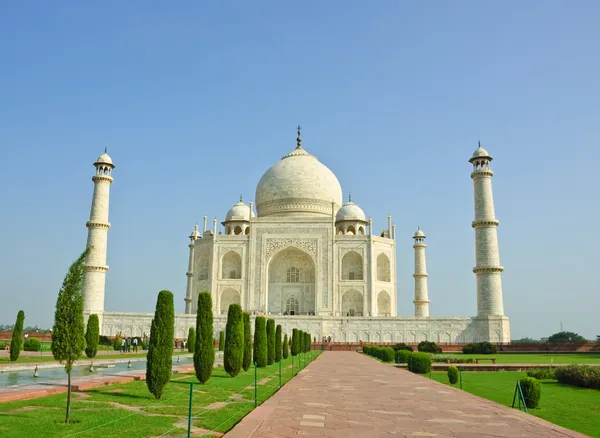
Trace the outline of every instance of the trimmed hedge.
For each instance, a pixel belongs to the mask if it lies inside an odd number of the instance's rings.
[[[556,379],[561,383],[577,386],[585,388],[600,389],[600,367],[594,367],[586,365],[570,365],[565,367],[557,367],[555,370]]]
[[[418,351],[420,352],[424,352],[437,354],[442,353],[442,349],[434,342],[430,341],[421,341],[418,345]]]
[[[555,368],[535,368],[527,371],[527,376],[540,380],[556,380]]]
[[[111,340],[109,336],[101,335],[99,337],[99,345],[109,346],[113,346],[113,341]]]
[[[268,355],[267,348],[267,343],[266,320],[264,316],[257,316],[255,319],[254,346],[254,355],[253,359],[257,367],[265,367],[267,364]]]
[[[196,339],[195,333],[195,329],[192,327],[190,327],[188,332],[187,345],[188,352],[193,353],[195,350],[195,337]]]
[[[438,363],[475,363],[475,359],[473,358],[467,358],[458,356],[450,355],[444,355],[434,354],[432,357],[432,361]]]
[[[282,355],[282,329],[281,325],[277,325],[276,327],[275,338],[275,362],[277,362],[281,361]]]
[[[293,356],[297,356],[299,352],[298,349],[299,345],[298,341],[299,335],[299,331],[295,327],[292,331],[291,350],[291,355]]]
[[[267,338],[267,365],[272,365],[275,361],[275,319],[268,319],[266,328]]]
[[[244,333],[244,355],[242,364],[242,368],[246,371],[248,370],[252,361],[253,350],[252,341],[251,325],[250,320],[250,315],[247,311],[243,313]]]
[[[533,408],[534,409],[538,407],[540,402],[541,394],[541,382],[534,378],[530,377],[525,377],[520,380],[520,384],[526,406],[529,409]]]
[[[380,359],[384,362],[394,362],[395,358],[395,352],[393,348],[389,347],[381,349],[381,355]]]
[[[288,336],[286,333],[283,340],[282,351],[282,355],[283,359],[287,359],[289,355],[289,343]]]
[[[414,348],[404,343],[397,343],[393,348],[395,351],[404,350],[412,352]]]
[[[172,359],[174,347],[174,321],[175,323],[173,294],[167,290],[161,290],[158,295],[155,313],[151,325],[151,329],[147,356],[146,369],[146,383],[149,390],[157,399],[161,399],[164,388],[171,378],[172,372]]]
[[[33,337],[29,337],[24,343],[23,347],[24,351],[32,351],[36,352],[41,350],[41,341],[37,338]]]
[[[15,325],[14,326],[12,334],[12,338],[10,346],[10,361],[16,361],[19,357],[21,349],[22,338],[22,334],[24,321],[24,311],[20,310],[18,313]]]
[[[91,314],[88,319],[85,337],[86,343],[85,353],[88,358],[93,359],[96,355],[98,350],[99,340],[99,319],[97,314]]]
[[[412,354],[412,352],[407,350],[397,350],[395,353],[395,362],[398,363],[408,363],[408,361]]]
[[[226,327],[226,342],[224,352],[224,369],[230,376],[234,377],[238,375],[242,367],[242,363],[244,354],[244,328],[243,324],[242,309],[239,304],[230,304],[228,311],[228,315]]]
[[[447,373],[450,385],[451,384],[455,384],[458,382],[459,376],[459,371],[457,367],[455,366],[451,366],[449,367],[448,368]]]
[[[431,371],[431,356],[426,353],[411,353],[408,363],[408,369],[412,372],[418,374],[425,374]]]
[[[219,342],[218,347],[219,351],[224,351],[225,343],[225,333],[224,331],[220,331],[219,334]]]
[[[490,342],[484,341],[485,342],[474,343],[470,343],[464,346],[463,346],[462,350],[464,354],[496,354],[497,350],[495,345],[491,344]]]
[[[201,292],[198,297],[198,301],[196,323],[196,336],[193,359],[196,376],[200,383],[204,384],[208,381],[212,373],[215,355],[214,348],[213,319],[211,294],[208,292]]]

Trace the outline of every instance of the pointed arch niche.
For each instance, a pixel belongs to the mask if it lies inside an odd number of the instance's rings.
[[[309,254],[295,247],[288,247],[275,254],[268,266],[268,289],[267,294],[268,306],[267,311],[273,314],[290,314],[299,315],[314,314],[316,310],[315,281],[315,263]]]
[[[379,291],[377,298],[377,307],[378,313],[377,311],[378,316],[391,316],[391,301],[390,296],[387,291]]]
[[[230,304],[241,304],[240,293],[236,290],[232,288],[227,288],[221,293],[220,300],[220,315],[227,315],[229,308]]]
[[[342,261],[342,274],[341,276],[342,280],[363,280],[363,258],[358,252],[354,251],[350,251],[343,256]]]
[[[382,253],[377,256],[377,281],[390,282],[391,277],[390,272],[391,271],[390,266],[390,261],[387,255]]]
[[[363,316],[363,296],[360,292],[355,289],[350,289],[343,294],[342,299],[342,316]]]
[[[222,258],[221,279],[241,279],[242,271],[242,260],[240,254],[234,251],[228,251]]]

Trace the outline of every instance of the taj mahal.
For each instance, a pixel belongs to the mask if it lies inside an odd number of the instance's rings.
[[[295,148],[266,171],[258,183],[254,202],[244,203],[242,199],[229,210],[221,223],[223,231],[218,233],[216,218],[209,224],[205,215],[202,227],[195,226],[189,237],[189,259],[185,297],[185,314],[176,314],[175,337],[186,339],[189,327],[195,327],[198,293],[208,291],[212,295],[215,336],[224,329],[229,305],[235,302],[252,315],[266,315],[282,325],[284,333],[290,333],[294,327],[303,330],[315,338],[330,337],[333,342],[396,342],[417,343],[424,340],[439,342],[510,342],[509,319],[504,313],[497,230],[492,190],[491,156],[479,145],[469,160],[474,188],[475,267],[476,285],[473,294],[477,301],[477,315],[473,317],[430,317],[426,262],[426,235],[418,228],[413,237],[414,263],[414,316],[397,316],[396,245],[396,229],[391,216],[387,216],[387,227],[380,231],[374,230],[372,220],[350,197],[344,202],[341,185],[332,171],[303,148],[299,126]],[[109,200],[115,165],[106,151],[95,162],[94,189],[90,217],[87,223],[89,251],[83,292],[85,315],[98,314],[103,335],[141,336],[149,332],[153,314],[106,311],[104,307],[107,251]]]

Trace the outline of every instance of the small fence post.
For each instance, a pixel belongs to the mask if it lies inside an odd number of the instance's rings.
[[[190,383],[189,403],[188,414],[188,422],[187,437],[190,438],[191,436],[191,428],[192,408],[193,387],[193,383]]]
[[[254,371],[255,369],[254,378],[255,394],[255,407],[257,407],[257,364],[258,363],[254,362]]]

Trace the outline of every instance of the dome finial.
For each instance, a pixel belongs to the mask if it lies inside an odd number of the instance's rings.
[[[349,202],[352,202],[352,197],[350,192],[349,195]]]
[[[299,124],[297,127],[297,148],[295,149],[300,149],[302,148],[301,144],[302,140],[301,135],[301,127]]]
[[[481,148],[481,145],[479,140],[478,143],[478,148]]]
[[[107,153],[107,147],[105,147],[104,153]]]
[[[240,195],[240,201],[238,202],[243,202],[243,197],[241,193]]]

